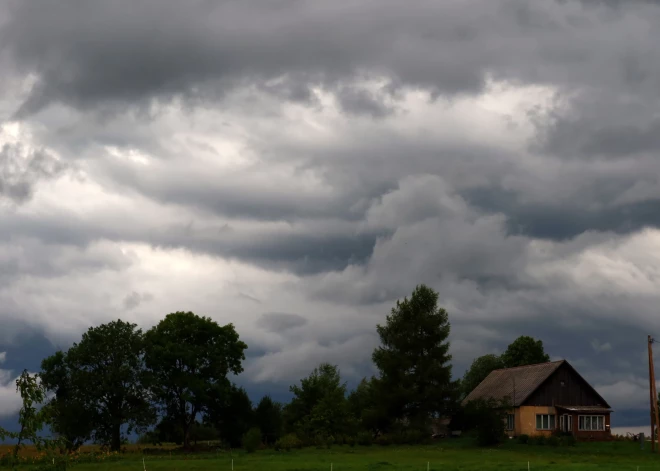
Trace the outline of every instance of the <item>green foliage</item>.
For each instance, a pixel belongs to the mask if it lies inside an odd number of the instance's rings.
[[[145,382],[145,373],[143,359],[144,345],[142,333],[135,325],[119,320],[88,329],[79,343],[74,344],[66,353],[59,352],[42,362],[42,374],[45,386],[56,394],[47,406],[52,413],[51,425],[67,439],[70,447],[76,447],[91,434],[96,442],[109,444],[112,451],[119,450],[122,440],[122,427],[128,434],[135,430],[143,430],[154,421],[155,416]]]
[[[547,444],[550,446],[556,447],[560,445],[560,439],[559,437],[555,435],[551,435],[551,436],[547,438]]]
[[[273,401],[267,394],[260,401],[256,407],[254,417],[256,426],[262,431],[264,444],[274,444],[279,438],[281,434],[283,425],[282,408],[280,404]]]
[[[389,416],[396,419],[406,418],[413,421],[424,421],[433,416],[447,414],[455,397],[456,389],[451,380],[451,369],[448,339],[450,328],[447,312],[437,306],[438,294],[426,285],[419,285],[413,292],[411,297],[397,302],[387,319],[386,324],[376,326],[382,344],[373,352],[372,358],[380,373],[381,397]]]
[[[257,450],[261,444],[262,433],[260,429],[255,426],[247,431],[244,435],[242,439],[242,446],[249,454]]]
[[[575,437],[571,434],[570,435],[566,435],[561,438],[561,445],[563,446],[572,447],[576,446],[577,441]]]
[[[373,444],[374,440],[373,434],[369,432],[363,431],[362,431],[357,434],[356,441],[358,445],[363,446],[370,446]]]
[[[252,403],[244,389],[231,385],[228,392],[225,395],[212,398],[206,407],[205,422],[214,426],[219,432],[221,439],[231,447],[236,448],[241,446],[243,436],[249,429],[255,425],[255,414],[252,407]]]
[[[546,437],[543,435],[539,435],[530,438],[530,444],[540,446],[544,446],[546,443]]]
[[[12,452],[2,456],[2,465],[16,467],[20,462],[19,454],[26,441],[32,442],[38,450],[44,452],[44,455],[55,462],[55,450],[63,446],[61,439],[42,438],[39,434],[48,420],[48,411],[41,407],[45,400],[47,392],[45,387],[40,382],[39,375],[32,375],[25,369],[16,381],[16,390],[22,399],[22,406],[18,413],[19,432],[9,432],[0,426],[0,440],[12,439],[17,440]]]
[[[520,336],[509,345],[501,357],[504,367],[508,368],[513,367],[548,362],[550,359],[549,355],[545,353],[542,341],[529,336]]]
[[[309,440],[319,436],[327,438],[345,433],[350,427],[350,418],[346,396],[346,384],[342,383],[339,371],[336,366],[325,363],[314,369],[308,377],[301,380],[300,385],[291,385],[290,390],[294,395],[291,402],[286,406],[285,415],[288,430],[295,431],[298,436],[304,437]]]
[[[293,449],[298,449],[302,447],[302,442],[295,434],[291,433],[283,436],[276,441],[275,446],[275,450],[280,450],[289,451]]]
[[[530,439],[529,435],[525,434],[520,434],[522,435],[518,436],[518,442],[521,444],[528,444],[530,440]]]
[[[376,437],[375,442],[377,445],[384,446],[389,446],[392,444],[392,440],[390,436],[386,434],[383,434]]]
[[[350,414],[357,421],[356,425],[358,430],[370,431],[372,435],[378,431],[390,429],[392,421],[387,412],[387,404],[383,402],[386,392],[382,390],[381,384],[375,377],[368,380],[365,377],[349,395],[347,400]]]
[[[501,357],[493,354],[486,354],[475,359],[469,369],[466,371],[460,384],[461,392],[463,396],[467,396],[474,389],[493,371],[504,367],[504,363]]]
[[[237,374],[243,371],[241,363],[245,358],[244,351],[248,346],[241,341],[232,324],[221,326],[209,318],[198,316],[191,312],[177,312],[168,315],[157,325],[146,333],[145,361],[151,377],[151,390],[162,411],[169,417],[179,423],[183,432],[183,444],[187,449],[190,445],[190,429],[198,415],[206,410],[208,405],[229,393],[231,388],[227,375],[231,373]]]

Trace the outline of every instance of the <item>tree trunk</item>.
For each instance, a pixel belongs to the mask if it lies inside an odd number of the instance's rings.
[[[113,424],[112,426],[111,447],[111,451],[120,451],[121,445],[121,435],[120,430],[121,424]]]
[[[191,427],[187,420],[184,420],[183,423],[183,446],[186,450],[190,449],[190,431]]]

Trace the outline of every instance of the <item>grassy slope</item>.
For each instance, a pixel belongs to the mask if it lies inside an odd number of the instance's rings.
[[[648,443],[645,451],[640,450],[637,443],[583,443],[574,448],[557,448],[521,445],[512,443],[493,449],[476,448],[464,441],[447,441],[431,446],[403,447],[373,447],[363,448],[335,447],[330,450],[313,448],[286,453],[282,452],[261,451],[250,455],[242,453],[234,454],[234,471],[285,471],[329,470],[332,462],[333,471],[356,470],[389,471],[425,470],[429,461],[431,470],[453,471],[526,470],[528,460],[532,470],[629,470],[636,471],[638,466],[640,471],[660,470],[660,455],[651,455]],[[231,457],[229,453],[220,453],[217,457],[205,455],[192,456],[187,459],[180,457],[145,457],[147,471],[220,470],[231,470]],[[75,471],[108,470],[140,470],[142,466],[142,456],[138,454],[127,454],[121,461],[83,464],[75,466]]]

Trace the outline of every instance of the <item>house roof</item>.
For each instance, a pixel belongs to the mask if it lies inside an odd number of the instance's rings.
[[[567,406],[555,405],[556,408],[565,410],[571,412],[597,413],[607,413],[612,412],[612,409],[608,407],[596,406]]]
[[[504,398],[509,398],[512,402],[512,406],[519,406],[551,375],[563,364],[566,363],[564,359],[559,361],[550,362],[511,368],[494,370],[464,399],[463,404],[471,401],[481,399],[493,399],[500,400]]]

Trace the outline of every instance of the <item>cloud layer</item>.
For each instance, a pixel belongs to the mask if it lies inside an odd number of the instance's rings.
[[[660,295],[660,161],[657,157],[660,14],[658,2],[477,0],[447,2],[371,0],[308,3],[292,0],[260,2],[212,1],[64,1],[56,6],[30,0],[0,0],[0,299],[0,346],[15,344],[24,333],[38,332],[60,347],[70,344],[90,325],[121,317],[148,328],[169,312],[188,309],[235,325],[250,347],[243,383],[283,389],[321,361],[337,362],[350,382],[372,372],[370,352],[377,343],[374,326],[385,318],[394,302],[422,282],[436,288],[452,322],[452,351],[457,375],[479,354],[501,351],[518,334],[540,336],[553,356],[567,358],[622,412],[621,423],[643,408],[645,335],[660,331],[656,309]]]

